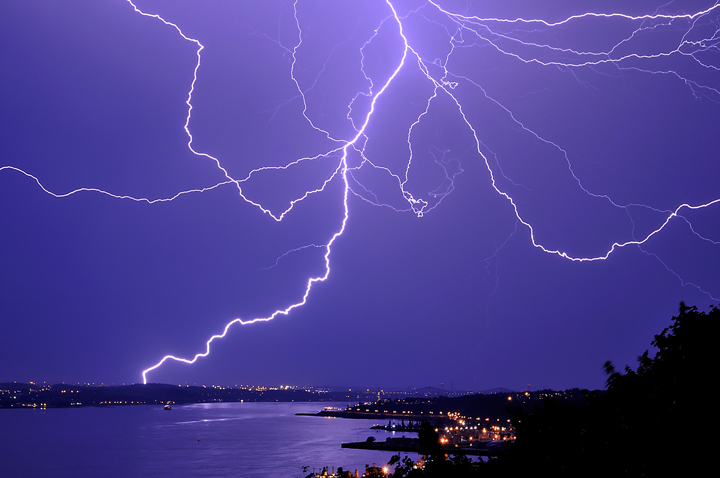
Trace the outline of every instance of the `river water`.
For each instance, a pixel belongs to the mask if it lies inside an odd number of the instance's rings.
[[[318,471],[324,466],[363,471],[365,464],[385,464],[392,454],[388,452],[342,449],[340,442],[361,441],[372,435],[380,442],[391,434],[387,432],[368,429],[376,421],[298,416],[294,414],[318,412],[325,403],[225,403],[178,405],[165,412],[161,406],[127,406],[121,407],[32,410],[0,410],[0,477],[7,477],[279,477],[303,477],[314,468]],[[303,466],[308,466],[310,471],[303,473]]]

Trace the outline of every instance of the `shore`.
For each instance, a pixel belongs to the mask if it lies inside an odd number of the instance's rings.
[[[379,442],[369,439],[363,442],[342,443],[340,447],[344,448],[400,452],[421,453],[420,439],[400,437],[402,438],[388,438],[383,442]],[[501,441],[487,441],[474,444],[474,446],[454,446],[446,445],[441,447],[441,450],[450,455],[460,454],[478,456],[492,457],[500,455],[506,450],[509,442]]]

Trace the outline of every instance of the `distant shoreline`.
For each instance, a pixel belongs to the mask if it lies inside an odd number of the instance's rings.
[[[52,385],[25,383],[0,383],[0,409],[59,408],[146,405],[155,405],[197,403],[250,402],[342,402],[346,403],[376,397],[377,393],[349,392],[337,392],[308,388],[269,388],[265,389],[233,388],[210,386],[183,386],[164,384],[139,384],[115,386],[89,386],[58,384]]]

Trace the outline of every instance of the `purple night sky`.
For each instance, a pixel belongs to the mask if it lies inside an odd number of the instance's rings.
[[[0,152],[0,381],[142,383],[142,372],[170,354],[187,359],[205,351],[206,341],[237,317],[247,322],[302,302],[310,277],[329,276],[313,283],[306,304],[270,321],[230,327],[226,336],[212,343],[210,355],[190,365],[169,360],[147,375],[148,381],[166,383],[337,385],[404,389],[429,385],[458,389],[603,387],[603,362],[630,366],[677,312],[680,300],[704,310],[720,298],[720,7],[709,1],[442,0],[248,1],[135,0],[136,9],[165,19],[143,16],[126,0],[35,0],[0,4]],[[184,129],[195,70],[189,133]],[[574,17],[587,12],[624,15]]]

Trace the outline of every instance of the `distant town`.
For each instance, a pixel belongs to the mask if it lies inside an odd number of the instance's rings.
[[[569,391],[560,392],[551,390],[518,392],[500,388],[481,392],[445,390],[441,388],[428,387],[404,391],[362,388],[337,389],[287,385],[273,386],[238,385],[231,387],[212,385],[133,384],[129,385],[59,384],[5,382],[0,384],[0,408],[62,408],[92,406],[111,406],[177,404],[223,402],[334,402],[357,403],[356,405],[341,409],[330,407],[322,413],[342,413],[347,418],[389,417],[394,418],[444,418],[460,409],[442,409],[441,404],[452,399],[462,408],[467,408],[467,404],[481,401],[483,409],[499,414],[514,400],[514,405],[553,396],[557,397],[583,395]],[[395,405],[403,402],[401,408]]]

